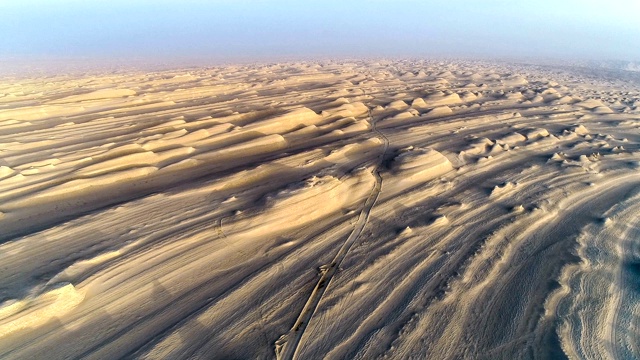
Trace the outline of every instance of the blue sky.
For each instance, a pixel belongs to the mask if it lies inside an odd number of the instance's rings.
[[[402,57],[419,56],[506,57],[523,58],[536,57],[640,60],[640,1],[634,0],[540,0],[534,1],[480,0],[436,1],[386,0],[323,1],[215,0],[211,1],[129,0],[0,0],[0,56],[53,57],[130,57],[173,58],[207,57],[217,60],[250,60],[317,57]]]

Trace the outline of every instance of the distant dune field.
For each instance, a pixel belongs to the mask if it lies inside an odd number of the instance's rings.
[[[606,75],[563,67],[439,61],[331,62],[327,61],[166,71],[4,79],[0,84],[0,359],[292,359],[530,359],[534,358],[631,359],[640,357],[640,85],[626,80],[624,70],[609,70]]]

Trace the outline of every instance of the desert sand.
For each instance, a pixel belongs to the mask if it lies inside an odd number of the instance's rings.
[[[421,359],[639,358],[640,345],[640,84],[626,79],[624,71],[601,74],[580,68],[455,61],[338,61],[209,67],[183,70],[5,78],[0,83],[0,359],[162,359],[195,358],[218,359]]]

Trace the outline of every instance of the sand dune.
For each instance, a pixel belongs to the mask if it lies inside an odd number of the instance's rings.
[[[217,67],[185,71],[12,79],[0,83],[0,359],[116,358],[311,359],[431,358],[435,359],[638,358],[640,299],[637,291],[640,185],[640,89],[630,81],[547,67],[467,62],[395,61],[326,62]]]

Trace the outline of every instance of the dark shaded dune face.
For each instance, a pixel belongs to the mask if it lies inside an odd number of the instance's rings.
[[[326,62],[221,67],[170,71],[6,80],[0,89],[0,358],[142,358],[287,359],[464,358],[483,359],[586,358],[639,358],[638,345],[640,202],[640,88],[617,70],[463,62],[397,61]]]
[[[624,264],[624,269],[627,274],[630,278],[630,280],[635,280],[636,282],[640,280],[640,261],[635,261],[637,262],[628,262]],[[638,289],[636,287],[636,291],[639,291]]]

